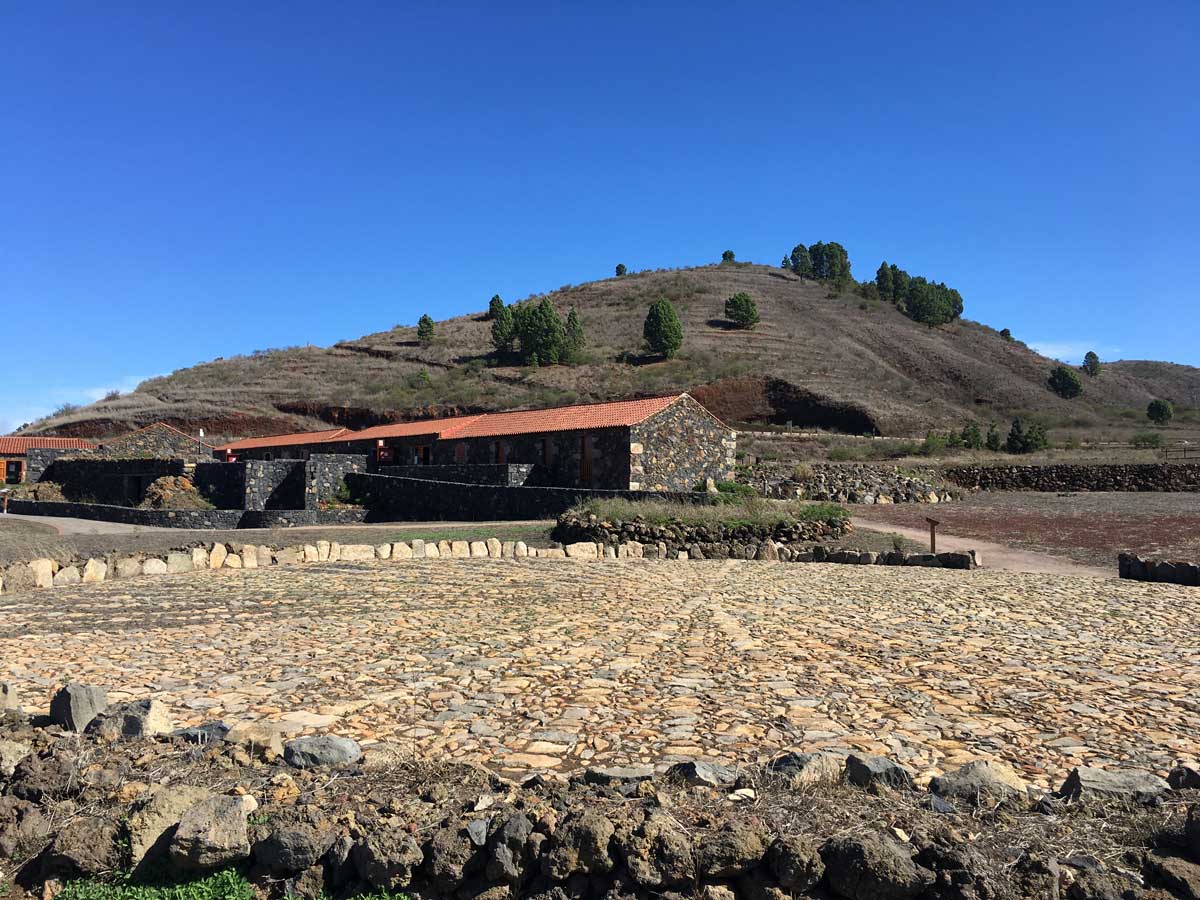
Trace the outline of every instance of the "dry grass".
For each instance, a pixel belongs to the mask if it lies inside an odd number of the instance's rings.
[[[627,522],[639,518],[648,524],[669,524],[678,522],[688,526],[786,525],[801,521],[831,521],[848,519],[849,513],[844,507],[828,503],[808,503],[801,501],[775,501],[751,496],[738,498],[733,502],[706,505],[653,500],[593,499],[576,506],[571,512],[584,516],[592,514],[603,520]]]
[[[214,361],[148,381],[132,394],[101,402],[42,425],[65,433],[104,434],[163,418],[192,428],[203,425],[211,436],[235,437],[338,423],[361,424],[392,410],[408,415],[546,405],[662,393],[764,372],[838,401],[861,402],[892,434],[921,435],[928,426],[958,424],[969,418],[1005,420],[1018,411],[1035,411],[1059,428],[1144,427],[1144,410],[1151,397],[1163,394],[1188,407],[1200,406],[1200,369],[1156,363],[1108,364],[1099,378],[1086,380],[1084,398],[1064,402],[1043,385],[1051,361],[979,324],[964,320],[936,330],[911,321],[886,304],[861,309],[856,294],[829,297],[828,288],[766,266],[744,265],[642,273],[560,289],[548,295],[562,315],[576,307],[590,340],[583,366],[534,369],[490,366],[490,324],[475,314],[437,323],[437,339],[430,348],[417,345],[414,326],[398,327],[325,348],[297,347]],[[686,329],[680,357],[666,362],[641,359],[641,327],[648,305],[662,295],[674,301]],[[763,320],[754,330],[728,330],[721,323],[724,299],[739,290],[752,294]]]

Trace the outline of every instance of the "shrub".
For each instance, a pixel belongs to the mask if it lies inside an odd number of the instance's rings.
[[[1148,419],[1158,425],[1165,425],[1174,417],[1174,408],[1170,401],[1159,399],[1155,399],[1148,405],[1146,414]]]
[[[1091,377],[1096,377],[1100,372],[1101,364],[1098,355],[1093,351],[1088,351],[1084,358],[1082,369]]]
[[[627,274],[627,268],[624,264],[620,263],[615,266],[615,274],[618,278]]]
[[[963,427],[960,437],[962,445],[971,450],[979,450],[984,448],[984,437],[978,423],[971,422]]]
[[[737,292],[726,300],[724,309],[725,317],[731,321],[738,327],[744,329],[749,329],[759,322],[759,316],[756,304],[752,297],[747,292]]]
[[[1139,432],[1131,437],[1131,444],[1138,449],[1156,449],[1162,447],[1164,442],[1161,434],[1153,432]]]
[[[1083,385],[1078,373],[1063,365],[1058,365],[1051,370],[1047,383],[1051,390],[1064,399],[1072,399],[1079,396],[1083,391]]]
[[[427,314],[423,314],[420,318],[417,327],[417,337],[420,344],[427,346],[431,344],[435,335],[435,326],[434,322]]]
[[[1000,337],[1006,341],[1013,342],[1014,340],[1013,336],[1009,328],[1002,328],[999,333]]]
[[[726,250],[722,252],[721,263],[726,264],[735,262],[735,253],[731,250]]]
[[[985,446],[989,451],[998,452],[1003,448],[1003,441],[996,423],[990,423],[985,441]]]
[[[1064,448],[1068,450],[1077,450],[1081,448],[1082,444],[1081,440],[1077,435],[1071,434],[1066,439],[1064,443]]]
[[[649,349],[668,358],[675,356],[683,342],[683,329],[673,304],[664,297],[652,304],[645,320],[643,330],[644,338]]]
[[[1044,427],[1037,423],[1032,423],[1027,429],[1019,417],[1014,419],[1008,436],[1005,445],[1007,452],[1015,454],[1026,454],[1045,449],[1048,445],[1048,438]]]
[[[947,446],[946,436],[932,431],[928,431],[919,449],[920,454],[927,456],[935,455],[944,451]]]

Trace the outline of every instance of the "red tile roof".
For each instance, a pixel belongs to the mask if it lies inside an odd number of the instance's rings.
[[[337,440],[339,436],[350,434],[348,430],[343,428],[312,432],[294,433],[246,439],[224,444],[215,449],[223,451],[235,451],[254,449],[319,443]]]
[[[28,449],[36,448],[74,450],[86,450],[95,449],[95,444],[87,440],[76,438],[42,437],[0,436],[0,455],[25,455]]]
[[[454,439],[624,427],[635,425],[663,410],[676,401],[681,394],[667,397],[572,406],[547,409],[484,414],[463,425],[444,432],[440,437]]]
[[[357,431],[342,429],[251,438],[222,445],[218,450],[233,451],[333,442],[370,441],[382,439],[429,436],[435,439],[459,439],[623,427],[635,425],[671,406],[682,394],[663,397],[498,413],[380,425]]]
[[[443,419],[435,419],[401,423],[386,424],[350,433],[346,439],[355,441],[424,436],[428,435],[439,439],[450,435],[460,428],[465,427],[483,417],[478,415]]]

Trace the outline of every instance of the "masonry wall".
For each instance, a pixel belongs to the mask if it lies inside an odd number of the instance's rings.
[[[232,529],[238,527],[243,515],[241,510],[178,510],[140,509],[114,505],[64,502],[9,500],[10,513],[43,516],[67,517],[147,526],[198,529]]]
[[[378,474],[427,480],[463,483],[520,486],[529,482],[537,466],[530,464],[507,464],[503,465],[441,465],[419,466],[382,466],[377,469]]]
[[[44,448],[30,448],[26,453],[25,481],[29,483],[35,483],[42,480],[47,469],[61,456],[80,452],[76,450]]]
[[[306,463],[305,476],[306,480],[303,507],[307,509],[315,509],[322,503],[332,500],[342,484],[346,474],[367,472],[370,458],[365,454],[338,454],[324,453],[311,455]]]
[[[197,464],[195,468],[194,481],[199,492],[219,509],[244,509],[246,493],[245,467],[239,463],[206,462]]]
[[[628,488],[655,491],[691,491],[710,477],[715,481],[733,481],[736,460],[736,433],[722,424],[690,397],[684,396],[660,412],[630,429]]]
[[[213,448],[186,434],[163,424],[155,424],[131,433],[104,441],[95,451],[73,451],[73,455],[84,457],[111,459],[149,458],[170,459],[181,459],[191,462],[212,461]]]
[[[1179,464],[1070,464],[1039,466],[1033,465],[965,466],[947,467],[943,473],[947,480],[964,487],[993,491],[1029,491],[1046,492],[1071,491],[1148,492],[1200,492],[1200,464]]]
[[[53,461],[43,474],[42,480],[52,481],[61,485],[64,496],[75,502],[87,501],[120,506],[136,506],[143,501],[146,487],[159,477],[181,475],[184,470],[183,461],[175,459],[103,459],[61,458]]]
[[[371,512],[372,518],[384,521],[464,520],[473,521],[552,518],[578,503],[593,497],[614,497],[634,500],[665,497],[683,502],[711,503],[708,494],[692,492],[671,493],[558,487],[481,485],[431,481],[373,474],[350,474],[346,479],[351,489]]]
[[[305,475],[306,463],[301,460],[278,460],[272,461],[250,460],[245,462],[245,493],[244,510],[290,509],[303,509],[305,505],[306,482]]]

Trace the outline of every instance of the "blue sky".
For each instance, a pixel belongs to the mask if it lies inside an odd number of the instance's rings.
[[[129,3],[6,4],[0,14],[0,293],[5,315],[0,429],[201,360],[274,346],[327,343],[417,320],[481,309],[497,291],[507,299],[609,275],[617,261],[635,268],[703,264],[730,247],[743,259],[774,263],[795,243],[837,239],[849,249],[856,276],[869,276],[883,258],[961,289],[968,315],[1070,359],[1093,347],[1105,358],[1160,358],[1200,365],[1196,338],[1200,121],[1200,6],[1192,0],[1138,6],[1101,0],[1036,4],[846,3],[825,5],[669,4]]]

